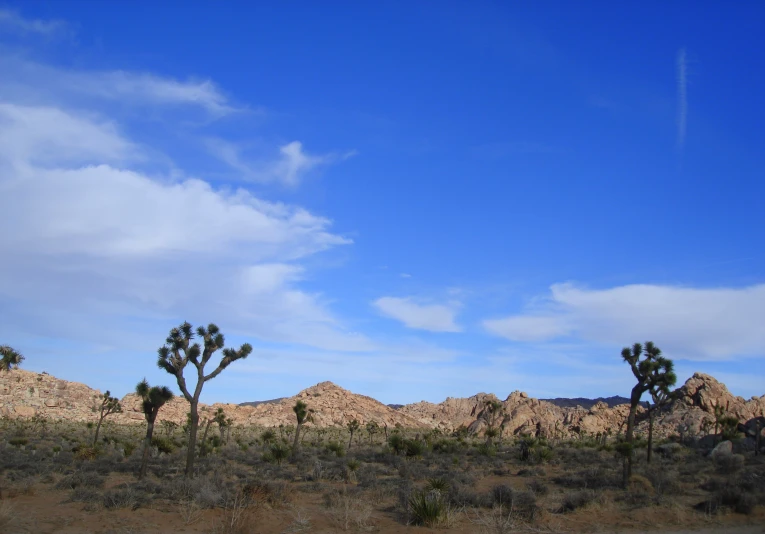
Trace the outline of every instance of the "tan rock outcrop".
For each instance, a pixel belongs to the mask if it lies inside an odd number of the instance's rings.
[[[390,428],[399,425],[409,428],[431,428],[449,432],[463,426],[480,434],[486,427],[485,412],[486,401],[499,401],[494,394],[481,393],[467,398],[449,398],[437,404],[424,401],[406,405],[397,411],[369,397],[352,393],[330,382],[322,382],[286,399],[253,407],[228,404],[199,405],[202,422],[210,419],[220,407],[235,424],[270,427],[295,424],[292,408],[297,400],[305,401],[312,413],[312,426],[319,428],[345,426],[352,418],[364,425],[371,421]],[[102,392],[79,383],[61,380],[44,373],[40,374],[22,370],[0,372],[0,416],[15,418],[43,417],[71,421],[93,421],[96,417],[94,409]],[[629,410],[628,404],[611,407],[601,401],[588,410],[581,407],[565,408],[530,397],[525,392],[515,391],[502,402],[504,409],[503,427],[504,435],[536,435],[565,437],[606,432],[616,435],[624,426]],[[747,400],[732,395],[724,385],[709,375],[696,373],[676,391],[676,399],[656,417],[655,430],[657,437],[681,431],[690,435],[700,435],[704,420],[713,420],[714,406],[726,406],[728,412],[743,422],[765,414],[765,395]],[[111,415],[110,420],[119,423],[143,423],[140,398],[131,393],[122,399],[123,413]],[[189,404],[181,397],[176,397],[161,409],[158,420],[184,424]],[[646,421],[640,421],[637,428],[638,434],[646,431]]]

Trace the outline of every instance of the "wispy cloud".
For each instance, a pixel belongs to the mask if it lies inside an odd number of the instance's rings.
[[[197,108],[216,118],[241,111],[245,108],[233,105],[228,98],[212,80],[193,78],[182,80],[158,76],[150,73],[119,70],[104,71],[92,70],[67,70],[36,62],[10,54],[0,58],[0,70],[9,75],[0,80],[0,87],[5,98],[11,98],[28,103],[39,103],[76,104],[90,109],[99,103],[118,104],[123,107],[135,109],[147,106],[154,106],[164,110]]]
[[[682,149],[685,143],[687,124],[687,69],[686,48],[681,48],[678,52],[676,58],[677,99],[677,143],[679,148]]]
[[[550,287],[551,292],[527,313],[484,321],[484,327],[490,332],[514,341],[537,341],[563,338],[616,346],[624,345],[637,341],[653,340],[674,357],[691,360],[728,360],[738,357],[765,356],[765,284],[739,288],[696,288],[650,285],[630,285],[598,290],[578,287],[571,284],[557,284]]]
[[[322,166],[345,160],[356,155],[356,151],[349,151],[342,154],[330,153],[317,155],[306,152],[301,141],[293,141],[279,147],[277,155],[263,155],[259,157],[249,157],[242,145],[220,139],[208,139],[207,146],[212,154],[238,172],[241,180],[262,183],[280,183],[289,187],[297,187],[305,176]]]
[[[455,323],[455,318],[459,305],[456,301],[446,305],[440,304],[431,304],[419,302],[410,297],[403,298],[393,297],[381,297],[372,303],[377,310],[384,315],[402,322],[409,328],[440,332],[460,332],[461,328]]]
[[[52,20],[28,19],[13,11],[5,9],[0,9],[0,32],[4,28],[25,33],[31,33],[49,35],[59,32],[66,28],[66,24],[62,21]]]

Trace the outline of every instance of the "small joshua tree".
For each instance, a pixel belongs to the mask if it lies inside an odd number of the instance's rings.
[[[185,322],[178,327],[171,330],[165,345],[158,350],[158,367],[175,376],[180,390],[190,406],[190,419],[189,438],[185,471],[185,476],[191,478],[193,474],[199,417],[198,406],[204,384],[216,377],[234,361],[246,358],[252,351],[252,347],[245,343],[237,350],[228,348],[223,350],[223,356],[215,369],[210,374],[205,374],[205,367],[216,352],[224,347],[224,337],[215,324],[209,324],[207,328],[199,326],[195,332],[203,342],[203,347],[198,343],[191,343],[195,336],[191,323]],[[184,371],[190,362],[196,370],[196,383],[193,391],[188,387]]]
[[[623,348],[621,355],[624,361],[629,364],[632,372],[638,383],[633,387],[630,398],[630,409],[627,424],[625,442],[620,448],[625,458],[623,469],[623,487],[627,487],[631,476],[633,457],[633,436],[637,411],[643,393],[667,390],[676,383],[676,376],[673,370],[673,362],[661,355],[661,350],[651,342],[647,342],[644,347],[640,343],[636,343],[630,348]]]
[[[299,399],[293,407],[293,411],[296,416],[297,425],[295,430],[295,434],[292,451],[293,458],[297,453],[299,448],[300,442],[299,442],[301,430],[304,424],[304,423],[312,421],[312,414],[313,410],[309,410],[306,403],[300,400]]]
[[[8,371],[12,369],[18,369],[18,367],[25,358],[22,354],[15,350],[11,347],[3,344],[0,348],[0,371]]]
[[[122,408],[118,399],[110,395],[110,391],[107,390],[100,398],[101,404],[98,406],[94,407],[94,411],[99,412],[99,419],[95,429],[93,444],[93,448],[96,446],[100,429],[105,418],[114,413],[122,413]]]
[[[142,408],[147,424],[147,430],[144,442],[144,447],[141,465],[138,478],[141,479],[145,476],[148,463],[149,455],[155,422],[160,408],[173,398],[173,394],[167,386],[150,386],[145,378],[144,380],[136,385],[136,394],[142,398]]]
[[[360,428],[360,424],[358,420],[354,419],[347,423],[347,427],[350,433],[350,436],[348,448],[350,450],[352,445],[352,441],[354,433]]]
[[[370,441],[370,445],[372,445],[373,436],[377,433],[379,432],[379,427],[378,423],[374,421],[371,421],[366,424],[366,430],[369,436]]]
[[[491,446],[494,438],[500,434],[499,426],[503,423],[505,408],[503,404],[497,400],[486,400],[484,404],[484,409],[481,415],[487,424],[487,428],[484,434],[486,438],[486,442],[487,446]]]
[[[221,445],[228,441],[225,438],[226,430],[232,426],[233,422],[233,418],[227,418],[223,409],[224,408],[218,408],[214,417],[213,416],[213,421],[217,424],[219,429],[220,439]]]

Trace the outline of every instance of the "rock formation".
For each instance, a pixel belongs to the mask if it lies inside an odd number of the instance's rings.
[[[212,417],[219,407],[238,425],[255,425],[269,427],[295,424],[292,408],[297,400],[303,400],[313,412],[311,426],[319,428],[344,426],[349,421],[356,418],[362,425],[372,421],[390,428],[399,425],[409,428],[429,428],[449,432],[462,426],[480,434],[486,427],[484,412],[486,402],[499,400],[494,394],[481,393],[467,398],[449,398],[438,404],[423,401],[406,405],[396,410],[369,397],[352,393],[330,382],[323,382],[304,390],[292,397],[253,406],[226,404],[199,405],[202,422]],[[40,374],[23,370],[0,372],[0,417],[29,418],[36,416],[71,421],[95,421],[93,409],[101,393],[83,384],[58,379],[45,373]],[[502,422],[504,435],[542,435],[550,437],[567,437],[586,434],[609,433],[616,436],[624,424],[629,408],[626,404],[611,407],[600,401],[588,409],[581,407],[561,407],[549,402],[530,397],[524,392],[514,391],[503,401],[504,415]],[[701,435],[704,431],[704,421],[714,421],[714,406],[725,406],[728,414],[736,416],[742,423],[765,415],[765,395],[747,400],[732,395],[724,385],[709,375],[696,373],[676,390],[675,399],[658,414],[655,421],[656,436],[672,434]],[[122,398],[123,412],[109,419],[117,423],[143,423],[140,399],[133,393]],[[162,408],[157,421],[170,420],[180,425],[185,422],[189,404],[181,397],[176,397]],[[637,426],[638,433],[645,431],[646,424],[644,416]]]

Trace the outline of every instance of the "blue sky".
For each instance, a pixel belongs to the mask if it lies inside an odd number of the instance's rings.
[[[231,346],[250,341],[256,351],[206,386],[203,400],[236,402],[285,396],[325,379],[387,402],[442,401],[445,397],[522,390],[539,397],[628,394],[632,377],[618,355],[622,346],[653,339],[675,361],[681,382],[697,371],[713,374],[742,396],[762,395],[765,348],[765,8],[761,2],[588,3],[542,2],[520,7],[488,2],[294,3],[287,5],[113,2],[64,1],[0,3],[0,238],[0,340],[26,354],[25,366],[124,395],[141,379],[173,385],[155,366],[155,354],[170,328],[185,320],[196,324],[217,322]]]

